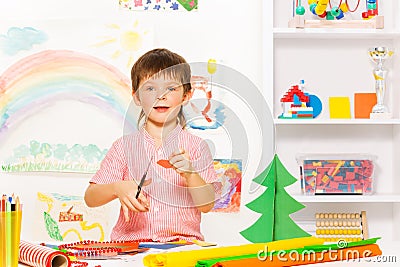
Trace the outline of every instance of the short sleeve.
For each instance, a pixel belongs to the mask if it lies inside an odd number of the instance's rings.
[[[122,137],[114,142],[104,158],[100,164],[100,168],[91,179],[89,183],[108,184],[121,180],[124,180],[128,172],[128,170],[125,155],[122,144]]]

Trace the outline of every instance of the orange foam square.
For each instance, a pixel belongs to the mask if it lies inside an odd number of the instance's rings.
[[[370,114],[372,111],[373,106],[377,103],[376,93],[355,93],[354,96],[354,117],[357,118],[370,118]]]

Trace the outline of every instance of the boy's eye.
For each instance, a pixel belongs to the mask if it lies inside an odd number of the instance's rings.
[[[147,91],[153,91],[156,89],[153,87],[149,87],[151,86],[147,87],[144,89]]]
[[[174,91],[178,88],[174,87],[170,87],[166,89],[169,91]]]

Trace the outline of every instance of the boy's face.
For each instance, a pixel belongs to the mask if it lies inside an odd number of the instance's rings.
[[[162,76],[160,77],[151,77],[140,84],[138,91],[134,95],[134,100],[137,105],[141,106],[148,120],[158,124],[162,124],[175,121],[182,105],[188,98],[188,94],[184,94],[183,87],[181,83],[171,78]]]

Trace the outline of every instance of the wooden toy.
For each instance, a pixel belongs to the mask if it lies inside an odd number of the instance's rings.
[[[293,7],[295,15],[289,21],[289,27],[296,28],[367,28],[384,29],[384,17],[378,14],[378,0],[366,0],[366,10],[360,13],[361,17],[357,20],[351,19],[344,19],[346,13],[355,13],[360,7],[361,0],[353,0],[351,5],[349,0],[341,0],[337,6],[332,6],[331,0],[308,0],[309,9],[313,19],[306,19],[305,14],[306,8],[301,4],[301,0],[296,0]]]
[[[368,227],[367,222],[366,211],[361,211],[361,213],[316,213],[315,215],[316,237],[320,238],[325,239],[325,242],[339,242],[337,241],[353,242],[368,239]]]

